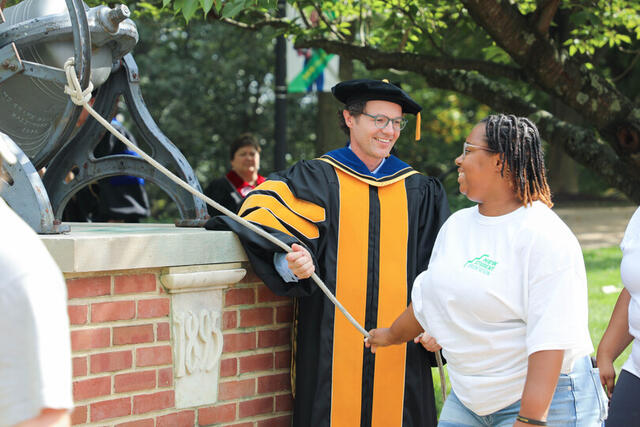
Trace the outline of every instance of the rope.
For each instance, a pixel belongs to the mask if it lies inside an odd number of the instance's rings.
[[[440,352],[441,351],[437,351],[435,352],[434,352],[437,365],[439,373],[440,380],[441,392],[443,400],[443,404],[446,400],[447,396],[447,385],[444,371],[442,358]]]
[[[83,91],[81,87],[74,68],[75,62],[74,58],[72,57],[65,62],[64,67],[68,85],[65,85],[64,93],[70,96],[71,100],[75,105],[82,106],[87,105],[91,98],[91,94],[93,90],[93,85],[91,81],[89,81],[87,88]]]
[[[179,186],[224,214],[233,220],[271,242],[288,253],[292,252],[291,248],[285,243],[253,224],[249,222],[192,187],[155,160],[123,135],[93,109],[89,104],[93,87],[92,83],[83,91],[78,80],[74,67],[74,58],[72,57],[65,62],[64,66],[68,84],[64,87],[64,92],[69,95],[72,102],[76,105],[81,106],[87,110],[89,114],[127,146],[145,160]],[[370,334],[360,325],[336,298],[314,271],[311,278],[323,292],[348,320],[366,339]],[[446,385],[442,360],[439,352],[435,352],[436,361],[439,369],[443,399],[446,399]]]
[[[107,129],[128,147],[178,185],[193,195],[203,200],[209,205],[222,212],[233,220],[261,236],[282,249],[288,253],[292,252],[291,248],[286,244],[255,225],[247,221],[192,187],[155,160],[121,134],[108,122],[95,111],[88,103],[91,98],[92,86],[91,82],[86,90],[82,90],[74,69],[74,58],[69,58],[64,65],[68,84],[64,87],[64,92],[69,95],[73,103],[86,109],[91,116]],[[313,272],[311,278],[320,288],[336,307],[342,312],[352,325],[358,329],[365,337],[369,337],[368,332],[361,326],[357,322],[335,297],[318,276]]]

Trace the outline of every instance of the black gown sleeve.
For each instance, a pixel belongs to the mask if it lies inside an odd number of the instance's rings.
[[[441,227],[451,214],[446,193],[442,184],[438,179],[430,177],[426,177],[427,180],[423,197],[419,226],[418,261],[418,273],[427,269],[435,241],[438,233]]]
[[[418,227],[418,238],[417,247],[418,247],[416,276],[421,272],[427,269],[437,235],[441,227],[450,215],[450,210],[446,193],[443,186],[440,181],[435,178],[429,177],[423,177],[424,181],[423,188]],[[437,367],[435,353],[426,351],[429,364],[432,367]],[[443,363],[447,363],[443,356]]]
[[[327,184],[327,168],[318,161],[302,161],[287,170],[270,175],[267,181],[254,189],[246,198],[239,212],[241,217],[257,225],[289,246],[294,243],[302,244],[310,253],[316,267],[316,272],[320,271],[318,261],[318,252],[326,230],[328,214],[326,210],[330,196]],[[271,242],[226,216],[219,216],[209,220],[205,225],[206,230],[231,230],[237,234],[256,273],[274,293],[279,295],[298,296],[307,296],[316,291],[317,285],[309,278],[293,283],[286,283],[274,267],[274,254],[283,250]]]

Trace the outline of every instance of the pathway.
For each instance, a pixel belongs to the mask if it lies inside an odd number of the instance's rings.
[[[572,230],[577,237],[583,249],[590,249],[602,247],[618,246],[622,238],[628,222],[632,215],[636,211],[636,206],[614,206],[612,207],[564,207],[554,208],[554,210]]]

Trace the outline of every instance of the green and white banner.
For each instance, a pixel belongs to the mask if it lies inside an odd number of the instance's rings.
[[[287,56],[287,76],[288,92],[292,93],[316,91],[330,91],[333,86],[339,82],[338,74],[339,72],[339,57],[332,54],[327,54],[323,49],[294,49],[292,43],[288,41]]]
[[[325,74],[327,66],[331,60],[336,56],[332,54],[327,54],[323,49],[314,49],[309,52],[309,56],[303,64],[303,67],[288,84],[288,92],[299,92],[312,91],[315,83],[315,90],[320,91],[325,90],[326,82],[326,78]]]
[[[327,53],[321,49],[295,49],[291,40],[287,39],[287,78],[288,92],[293,93],[317,91],[330,91],[332,87],[339,82],[339,56]],[[291,18],[296,18],[297,12],[287,4],[287,15]],[[310,19],[313,22],[315,18],[312,13]]]

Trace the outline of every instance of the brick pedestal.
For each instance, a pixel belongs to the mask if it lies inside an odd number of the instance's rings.
[[[73,425],[150,426],[289,426],[291,421],[290,346],[292,308],[290,299],[275,296],[251,271],[237,238],[229,232],[210,232],[199,229],[177,229],[172,226],[72,224],[72,234],[42,237],[67,278],[72,343],[75,410],[73,416]]]

